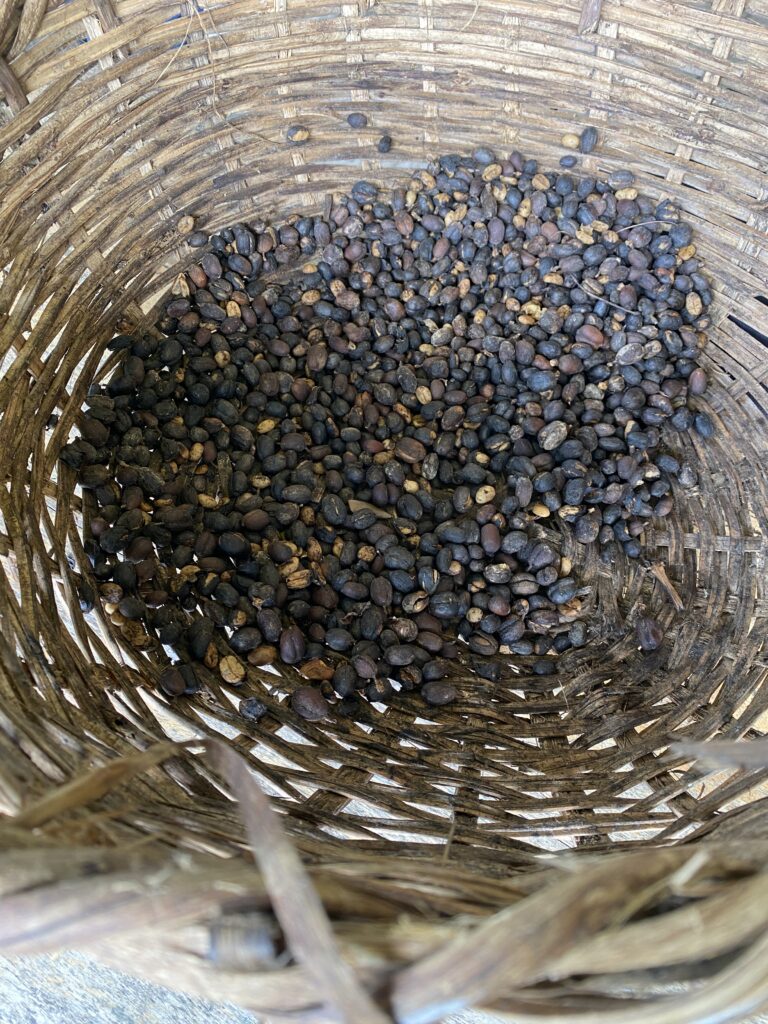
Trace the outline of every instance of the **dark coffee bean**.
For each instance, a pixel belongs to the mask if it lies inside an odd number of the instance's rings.
[[[235,631],[229,640],[230,647],[236,652],[241,654],[249,652],[259,646],[262,641],[261,633],[252,627],[244,627]]]
[[[468,642],[469,649],[474,653],[486,656],[491,656],[497,653],[499,645],[495,638],[484,633],[477,632],[470,635]]]
[[[694,427],[697,433],[702,437],[708,439],[714,435],[715,431],[715,426],[711,417],[706,412],[699,412],[695,414],[694,423]]]
[[[395,444],[395,456],[403,461],[407,463],[416,463],[422,461],[426,455],[426,448],[422,443],[413,438],[403,437]]]
[[[308,721],[319,721],[328,715],[330,706],[317,688],[310,686],[300,686],[291,694],[291,707],[296,714]]]
[[[279,638],[279,651],[281,659],[287,664],[292,665],[300,663],[304,656],[306,649],[306,642],[301,629],[297,626],[290,626],[283,630]]]
[[[373,606],[364,611],[360,619],[360,635],[366,639],[373,640],[377,638],[381,633],[384,627],[385,618],[380,608]]]
[[[411,645],[405,643],[400,645],[394,645],[388,648],[385,653],[385,658],[389,665],[396,666],[403,666],[411,664],[414,660],[416,656],[416,649]]]
[[[581,152],[585,154],[591,153],[596,147],[598,139],[598,133],[596,127],[590,126],[582,131],[579,137],[579,142],[578,147]]]
[[[421,690],[421,694],[425,702],[433,706],[442,706],[451,703],[456,700],[458,695],[455,687],[449,683],[442,681],[432,681],[424,684]]]
[[[365,128],[368,123],[368,119],[365,114],[358,112],[353,112],[347,116],[347,123],[353,128],[358,129]]]
[[[430,613],[440,620],[454,618],[458,616],[460,608],[459,598],[456,594],[450,593],[439,593],[432,596],[429,600]]]
[[[373,657],[367,654],[363,654],[353,657],[352,662],[352,666],[357,675],[362,679],[372,679],[376,677],[377,673],[377,664]]]
[[[159,684],[164,693],[170,696],[178,696],[184,693],[186,688],[186,684],[183,675],[176,666],[168,666],[161,673],[159,679]]]
[[[450,662],[446,659],[437,658],[426,662],[423,666],[422,670],[424,680],[428,682],[442,679],[449,674],[450,668]]]
[[[133,620],[143,618],[146,614],[146,605],[142,600],[136,597],[127,596],[123,598],[118,604],[118,611],[127,619]]]
[[[238,709],[240,713],[247,721],[258,722],[266,715],[268,708],[263,702],[253,696],[240,701]]]
[[[256,619],[258,627],[267,643],[276,643],[280,640],[283,630],[280,615],[276,609],[267,607],[263,607],[257,612]]]
[[[370,592],[371,600],[380,607],[387,607],[391,605],[393,600],[394,594],[392,585],[389,580],[382,578],[376,578],[371,582]]]
[[[325,644],[331,649],[338,652],[342,652],[350,650],[354,643],[354,639],[352,635],[348,630],[341,628],[334,628],[327,631],[325,637]]]
[[[227,531],[220,536],[219,543],[219,547],[227,554],[234,558],[241,557],[250,553],[250,544],[242,534],[235,532]]]
[[[346,662],[337,666],[332,677],[332,684],[335,691],[340,697],[347,697],[354,693],[361,686],[361,680],[352,664]]]
[[[548,597],[555,605],[564,604],[576,597],[577,589],[576,581],[570,578],[563,578],[554,583],[548,588],[547,593]]]
[[[652,651],[661,646],[664,638],[664,633],[662,627],[652,618],[645,616],[641,616],[636,620],[635,630],[638,644],[643,651]]]
[[[269,515],[262,509],[254,509],[243,516],[241,525],[243,529],[254,532],[258,532],[266,528],[269,523]]]
[[[708,379],[704,370],[698,367],[693,370],[688,378],[688,387],[691,394],[698,396],[703,395],[708,386]]]

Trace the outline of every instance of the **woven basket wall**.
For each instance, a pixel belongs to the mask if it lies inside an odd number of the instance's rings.
[[[248,1005],[270,1019],[429,1022],[464,1007],[484,1007],[515,1020],[660,1022],[745,1018],[768,994],[768,820],[760,739],[768,724],[766,553],[768,549],[768,144],[768,4],[765,0],[589,1],[503,0],[219,0],[209,6],[155,0],[0,0],[0,417],[0,935],[0,953],[19,954],[76,945],[179,988]],[[647,539],[645,560],[613,564],[563,541],[594,593],[592,642],[560,659],[557,676],[536,677],[522,658],[498,687],[467,677],[451,710],[403,699],[358,721],[299,722],[285,700],[296,680],[255,671],[238,694],[213,681],[200,697],[168,703],[154,688],[166,655],[109,624],[101,610],[81,613],[83,506],[72,472],[56,463],[90,384],[113,366],[104,345],[115,331],[150,326],[157,300],[194,256],[183,240],[190,218],[205,231],[322,208],[328,194],[363,178],[395,185],[439,153],[519,149],[551,169],[562,154],[560,135],[596,125],[601,143],[579,166],[592,175],[631,166],[646,194],[673,198],[693,225],[716,295],[707,361],[714,440],[676,439],[700,469],[699,487],[677,490],[674,516]],[[644,656],[635,647],[631,622],[643,606],[668,630],[662,649]],[[749,757],[718,746],[716,772],[674,742],[756,740]],[[236,711],[241,695],[264,698],[271,713],[252,727]],[[312,131],[306,146],[288,147],[284,129],[297,121]],[[351,109],[367,113],[370,129],[354,133],[345,121]],[[395,140],[386,157],[375,150],[384,132]],[[684,605],[677,611],[664,572]]]

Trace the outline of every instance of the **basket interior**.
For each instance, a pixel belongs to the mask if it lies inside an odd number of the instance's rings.
[[[343,847],[434,854],[500,871],[525,867],[537,851],[667,841],[702,835],[755,799],[763,774],[735,769],[707,779],[669,748],[671,741],[757,735],[768,725],[765,574],[768,501],[768,323],[764,123],[768,10],[763,0],[665,3],[606,3],[595,31],[579,31],[579,3],[366,1],[345,3],[240,0],[206,7],[127,0],[99,0],[87,14],[79,3],[11,11],[0,45],[0,91],[5,90],[6,122],[0,131],[0,367],[0,702],[0,805],[8,813],[88,767],[161,738],[223,733],[249,761],[303,848],[318,857]],[[707,396],[719,429],[711,443],[675,438],[699,465],[700,486],[677,491],[675,511],[663,528],[646,534],[646,560],[609,562],[565,539],[565,549],[593,590],[592,639],[586,648],[559,658],[557,675],[539,678],[522,658],[497,686],[467,677],[457,706],[434,710],[406,698],[371,710],[358,721],[300,722],[285,703],[294,679],[257,671],[237,693],[212,680],[203,696],[170,704],[153,689],[166,652],[138,649],[99,612],[81,613],[76,588],[88,565],[82,550],[82,495],[56,454],[71,435],[87,388],[114,365],[104,346],[114,331],[151,325],[158,299],[193,257],[178,223],[185,216],[209,232],[237,221],[280,221],[290,212],[320,210],[328,195],[362,178],[395,186],[440,153],[519,149],[552,169],[563,152],[560,135],[595,124],[601,143],[578,167],[595,175],[630,166],[648,195],[673,198],[692,224],[716,294],[706,364],[715,385]],[[96,841],[171,828],[179,843],[222,852],[240,844],[241,825],[206,767],[193,758],[157,768],[103,803],[112,810]],[[663,648],[641,656],[627,623],[643,604],[668,628]],[[270,714],[255,728],[236,713],[238,698],[270,689]],[[661,563],[686,607],[678,615],[649,566]],[[306,145],[287,146],[284,129],[298,122],[311,129]],[[371,126],[355,133],[345,122],[350,110],[364,110]],[[385,132],[395,140],[390,154],[378,155],[375,141]]]

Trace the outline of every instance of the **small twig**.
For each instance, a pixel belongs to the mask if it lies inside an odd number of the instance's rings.
[[[445,845],[443,850],[441,859],[444,864],[449,860],[450,851],[457,827],[456,810],[454,805],[452,809],[451,821]]]
[[[601,301],[612,307],[628,313],[632,313],[637,311],[622,306],[607,299],[603,296],[589,293],[596,301]],[[564,283],[571,287],[584,287],[580,283],[574,276],[571,275],[565,279]]]
[[[177,58],[187,41],[192,23],[194,10],[191,10],[189,16],[184,36],[180,44],[178,45],[170,59],[157,78],[152,84],[151,88],[157,85],[169,70]]]
[[[660,224],[669,224],[674,222],[664,220],[654,219],[632,224],[620,228],[616,228],[616,233],[631,230],[637,227],[648,226]]]
[[[683,612],[685,609],[685,605],[678,592],[669,578],[663,565],[655,562],[648,565],[647,569],[660,584],[678,612]]]
[[[478,13],[479,7],[479,0],[475,0],[474,8],[469,18],[463,26],[458,30],[462,32],[466,31],[471,25],[475,19]]]
[[[207,47],[211,71],[212,87],[212,98],[211,105],[213,110],[219,119],[241,133],[252,136],[267,144],[271,144],[270,140],[256,132],[233,123],[228,116],[221,111],[218,105],[218,100],[216,70],[216,62],[214,57],[209,34],[204,24],[197,7],[197,3],[193,0],[194,4],[194,11],[197,16]],[[229,57],[232,55],[227,41],[217,28],[207,5],[204,9],[208,15],[215,33],[222,41]]]

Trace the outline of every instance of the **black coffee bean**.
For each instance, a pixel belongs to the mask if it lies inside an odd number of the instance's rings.
[[[580,152],[587,154],[593,151],[597,145],[598,137],[597,129],[593,126],[589,126],[582,131],[579,140],[579,148]]]
[[[245,719],[252,722],[259,722],[266,714],[268,710],[267,706],[261,701],[253,696],[240,701],[238,710]]]
[[[222,534],[219,540],[219,547],[228,555],[234,558],[238,558],[250,553],[250,544],[242,534],[236,532],[228,531]]]
[[[327,631],[325,637],[325,643],[330,649],[338,652],[342,652],[350,650],[354,643],[354,639],[351,633],[347,630],[343,628],[332,628]]]
[[[332,679],[332,684],[335,691],[340,697],[347,697],[354,693],[360,686],[362,681],[352,664],[348,662],[344,662],[335,669]]]
[[[412,645],[406,644],[397,644],[388,648],[385,653],[385,658],[389,665],[396,666],[405,666],[411,664],[416,657],[416,650]]]
[[[177,666],[168,666],[161,673],[159,679],[159,684],[164,693],[169,696],[180,696],[185,692],[186,684],[183,675]]]
[[[458,616],[460,609],[460,604],[458,596],[453,593],[438,593],[429,598],[429,608],[431,613],[438,619],[450,619]]]
[[[293,665],[300,663],[305,654],[306,648],[306,643],[304,635],[301,629],[297,626],[291,626],[284,629],[281,633],[279,639],[279,651],[281,659],[287,664]]]
[[[252,627],[244,627],[235,631],[229,639],[229,644],[232,649],[239,654],[243,654],[253,650],[261,644],[262,640],[260,632],[256,629]]]
[[[706,412],[699,412],[695,414],[694,423],[694,427],[697,433],[703,438],[708,439],[714,435],[715,431],[715,426],[711,417]]]
[[[360,635],[364,638],[370,640],[375,640],[381,633],[384,627],[385,619],[384,615],[379,607],[372,606],[366,609],[360,617]]]
[[[378,606],[386,608],[392,604],[394,597],[393,587],[388,579],[381,577],[373,580],[371,584],[370,591],[371,600]]]
[[[127,596],[118,602],[118,611],[127,619],[131,620],[143,618],[146,614],[146,606],[142,600],[136,597]]]
[[[421,694],[425,702],[433,706],[442,706],[453,702],[458,696],[456,689],[449,683],[442,681],[432,681],[424,684],[421,690]]]
[[[637,642],[643,651],[652,651],[661,646],[664,638],[664,633],[662,627],[652,618],[646,616],[642,616],[637,619],[635,627]]]
[[[319,721],[328,715],[330,706],[317,688],[309,686],[299,686],[291,695],[291,707],[296,714],[308,721]]]

